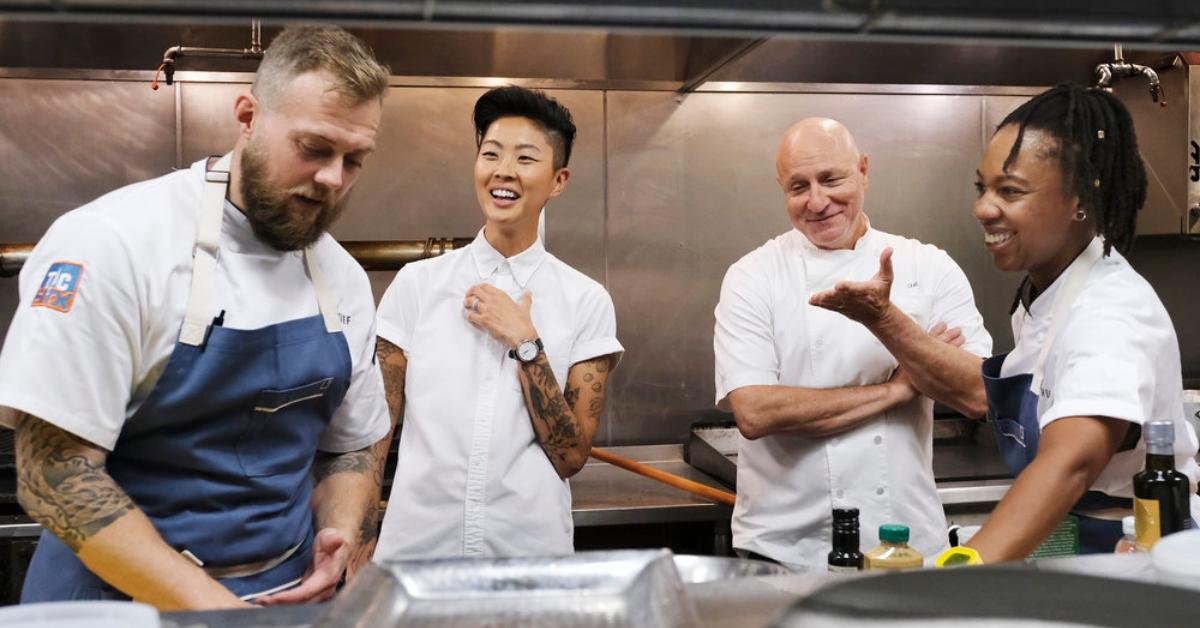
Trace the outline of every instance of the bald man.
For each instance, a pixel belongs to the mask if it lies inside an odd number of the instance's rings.
[[[991,355],[991,344],[965,275],[944,251],[918,241],[874,230],[864,210],[869,163],[846,128],[835,120],[815,118],[800,121],[785,133],[776,158],[777,178],[793,228],[743,257],[727,270],[715,316],[716,395],[718,407],[733,412],[744,439],[739,450],[738,495],[732,522],[734,545],[743,555],[774,560],[796,570],[824,569],[831,544],[831,508],[856,507],[860,512],[862,549],[877,545],[879,524],[900,523],[911,527],[911,545],[929,557],[946,547],[946,523],[931,469],[933,398],[976,418],[987,412],[980,379],[981,356]]]

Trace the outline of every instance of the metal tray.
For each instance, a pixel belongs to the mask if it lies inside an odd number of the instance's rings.
[[[736,426],[731,422],[727,424],[699,423],[693,424],[689,433],[689,439],[684,450],[684,460],[697,469],[704,472],[736,490],[738,445],[741,436]]]
[[[373,564],[362,570],[314,625],[331,628],[386,628],[396,626],[521,627],[608,628],[693,627],[699,622],[668,550],[628,551],[585,552],[553,558],[503,558],[402,561]]]

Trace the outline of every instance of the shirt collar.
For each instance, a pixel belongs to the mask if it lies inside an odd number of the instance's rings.
[[[1088,245],[1055,279],[1045,291],[1038,293],[1027,275],[1019,287],[1010,313],[1016,310],[1018,306],[1023,307],[1030,315],[1037,316],[1049,315],[1054,299],[1053,295],[1060,290],[1066,279],[1078,266],[1084,263],[1084,259],[1089,256],[1083,253],[1090,252],[1094,255],[1101,256],[1103,249],[1103,236],[1096,236]]]
[[[819,247],[814,244],[798,229],[793,228],[793,231],[799,236],[797,239],[802,250],[807,254],[824,255],[833,255],[849,251],[869,250],[871,244],[875,236],[876,232],[872,227],[869,218],[863,213],[864,220],[866,221],[866,230],[862,236],[858,239],[850,249],[824,249]]]
[[[489,279],[503,264],[507,263],[518,286],[524,289],[532,276],[547,255],[543,242],[540,238],[536,239],[533,244],[523,251],[507,259],[487,241],[482,228],[469,247],[480,279],[485,280]]]

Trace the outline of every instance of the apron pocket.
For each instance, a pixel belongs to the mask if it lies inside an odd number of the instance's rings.
[[[328,377],[309,384],[282,390],[263,390],[258,394],[236,447],[238,459],[246,475],[250,477],[269,476],[296,470],[308,462],[308,457],[304,455],[305,444],[310,440],[308,432],[315,422],[307,420],[308,415],[318,412],[319,403],[331,388],[335,378]]]
[[[261,391],[256,401],[254,411],[258,413],[273,414],[291,405],[305,401],[322,398],[333,382],[335,378],[329,377],[307,385],[284,390],[265,390]]]

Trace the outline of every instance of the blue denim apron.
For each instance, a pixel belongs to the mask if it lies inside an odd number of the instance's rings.
[[[1101,256],[1102,248],[1090,245],[1080,256],[1078,265],[1072,269],[1052,310],[1050,327],[1042,344],[1033,372],[1001,377],[1001,367],[1008,354],[997,355],[983,361],[982,372],[988,404],[988,417],[994,427],[999,451],[1006,466],[1016,478],[1036,456],[1040,434],[1037,409],[1044,364],[1061,322],[1082,289],[1090,272]],[[1122,536],[1121,522],[1087,516],[1085,512],[1113,508],[1132,509],[1132,500],[1088,490],[1071,509],[1079,521],[1080,553],[1111,553],[1116,543]]]
[[[343,399],[350,381],[351,357],[335,309],[309,250],[304,251],[305,263],[317,293],[321,314],[252,330],[238,330],[221,327],[223,314],[209,321],[214,294],[219,232],[224,209],[230,155],[224,156],[205,176],[188,307],[177,343],[151,394],[125,425],[106,464],[109,473],[151,521],[166,543],[192,560],[236,595],[248,599],[297,584],[311,561],[313,538],[310,471],[319,437]],[[21,602],[128,598],[89,571],[65,545],[49,532],[43,532],[25,580]]]

